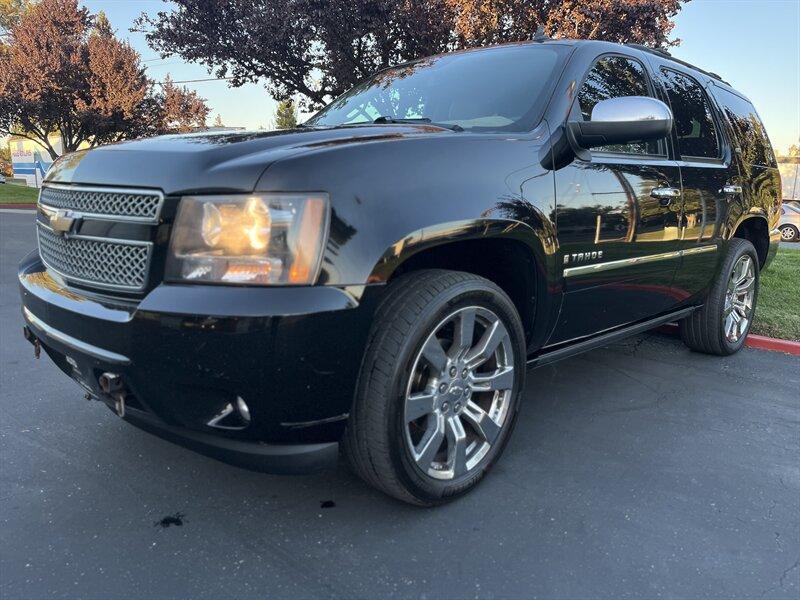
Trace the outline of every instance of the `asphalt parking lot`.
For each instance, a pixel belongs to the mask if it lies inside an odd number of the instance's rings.
[[[312,476],[280,477],[242,471],[177,447],[126,425],[100,404],[83,401],[81,391],[45,358],[35,362],[31,346],[23,340],[15,274],[17,261],[35,245],[31,215],[0,213],[0,481],[0,597],[5,598],[246,598],[410,597],[419,598],[798,598],[800,592],[800,367],[798,358],[748,349],[726,360],[691,353],[673,338],[650,334],[531,372],[519,425],[502,461],[476,491],[458,502],[435,510],[416,509],[389,499],[362,484],[345,467]]]

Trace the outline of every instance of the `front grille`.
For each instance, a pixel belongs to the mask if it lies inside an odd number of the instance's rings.
[[[146,289],[153,250],[152,238],[154,226],[158,224],[164,197],[160,191],[152,190],[71,186],[59,184],[49,184],[42,188],[39,196],[40,212],[37,229],[41,259],[47,267],[70,282],[87,287],[131,293],[142,293]],[[123,239],[111,238],[105,232],[101,238],[86,234],[87,231],[119,231]],[[124,228],[107,227],[108,220],[127,224]],[[88,221],[106,221],[106,226],[99,228]],[[68,225],[67,231],[53,231],[65,226],[65,218]]]
[[[59,209],[69,209],[76,212],[90,215],[113,216],[146,221],[157,221],[163,197],[159,192],[144,190],[129,190],[99,189],[59,186],[42,187],[39,198],[39,202],[44,205]]]
[[[38,232],[40,255],[45,265],[69,279],[91,286],[137,292],[145,288],[152,249],[152,244],[127,242],[122,240],[110,240],[80,237],[63,237],[39,223]]]

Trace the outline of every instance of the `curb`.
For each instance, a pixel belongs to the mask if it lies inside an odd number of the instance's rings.
[[[7,203],[5,204],[0,204],[0,210],[9,209],[13,209],[17,210],[22,209],[28,209],[35,212],[36,207],[36,203]]]
[[[749,334],[744,344],[748,347],[756,349],[776,352],[780,352],[792,355],[800,356],[800,342],[791,341],[752,334]],[[678,324],[673,323],[660,326],[657,331],[668,335],[679,336]]]

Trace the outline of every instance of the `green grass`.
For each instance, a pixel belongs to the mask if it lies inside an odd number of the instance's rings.
[[[7,183],[5,184],[0,184],[0,204],[27,203],[34,203],[37,201],[38,191],[36,188]]]
[[[752,333],[795,341],[800,341],[800,250],[780,249],[772,264],[761,275],[761,283],[756,312],[756,317],[751,330]]]

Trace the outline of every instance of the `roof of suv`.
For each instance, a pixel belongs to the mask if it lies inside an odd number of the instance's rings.
[[[716,73],[701,68],[693,64],[675,57],[665,49],[657,48],[653,48],[640,44],[630,43],[624,44],[602,40],[566,39],[541,38],[520,43],[529,44],[561,44],[573,46],[584,46],[593,45],[625,48],[635,50],[657,56],[665,60],[672,62],[685,68],[690,69],[711,79],[715,85],[727,89],[737,95],[749,101],[747,97]]]

